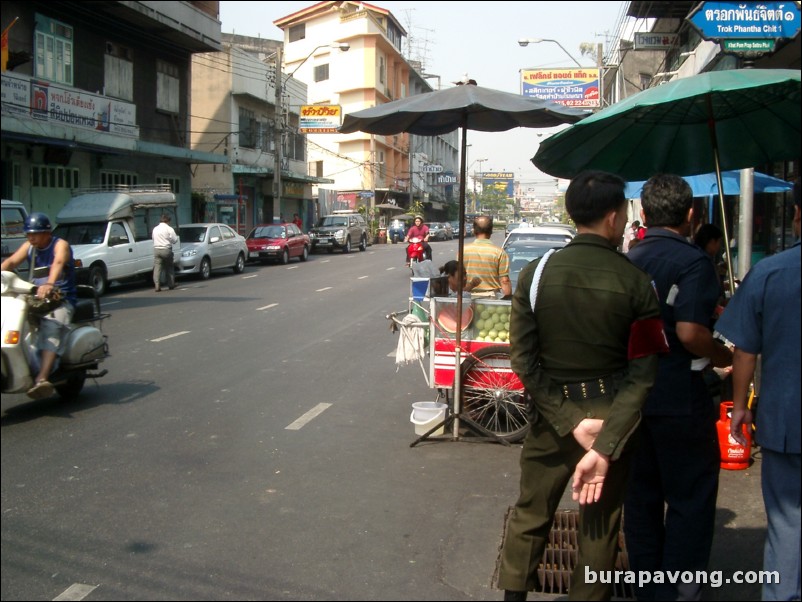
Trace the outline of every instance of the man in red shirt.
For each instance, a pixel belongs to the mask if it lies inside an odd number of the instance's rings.
[[[301,230],[303,230],[303,223],[301,219],[297,213],[294,213],[292,222]]]

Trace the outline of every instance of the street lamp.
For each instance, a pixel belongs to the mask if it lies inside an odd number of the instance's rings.
[[[284,127],[283,89],[284,77],[281,71],[283,47],[278,47],[275,53],[275,97],[276,125],[275,130],[277,139],[276,143],[273,182],[273,197],[274,213],[281,210],[281,199],[282,181],[281,172],[282,162]],[[304,63],[319,49],[329,47],[345,52],[350,49],[350,44],[343,42],[320,45],[314,48],[285,78],[290,79]]]
[[[338,43],[333,43],[321,45],[316,47],[287,75],[288,78],[293,76],[308,59],[311,58],[316,51],[322,48],[331,48],[338,49],[343,52],[347,52],[350,48],[350,44],[346,42],[342,42]]]
[[[532,38],[523,38],[518,40],[518,44],[522,47],[527,47],[531,42],[532,44],[544,42],[552,42],[558,45],[566,54],[570,58],[576,63],[578,67],[582,68],[582,66],[577,59],[572,56],[560,43],[560,42],[554,39]]]

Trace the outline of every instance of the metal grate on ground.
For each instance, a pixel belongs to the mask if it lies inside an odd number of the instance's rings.
[[[552,594],[565,594],[569,591],[572,572],[577,563],[578,551],[578,538],[579,510],[559,509],[555,514],[555,518],[549,537],[549,541],[537,570],[539,586],[535,591],[539,593]],[[614,570],[621,571],[629,569],[623,530],[620,529],[618,539],[618,552]],[[630,584],[614,584],[613,597],[617,599],[634,599],[634,594]],[[506,521],[514,507],[510,507],[505,518],[505,534],[506,532]]]

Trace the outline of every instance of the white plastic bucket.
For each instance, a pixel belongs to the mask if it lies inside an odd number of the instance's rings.
[[[416,434],[420,436],[425,434],[431,429],[444,419],[447,406],[445,403],[426,401],[416,402],[412,404],[412,412],[410,418],[410,422],[414,424]],[[437,436],[445,434],[442,427],[431,433],[431,436]]]

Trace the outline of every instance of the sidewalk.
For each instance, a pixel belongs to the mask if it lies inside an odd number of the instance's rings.
[[[711,601],[735,600],[750,601],[761,601],[761,586],[757,583],[732,583],[732,576],[736,572],[762,571],[763,548],[766,526],[760,483],[761,454],[758,448],[753,448],[751,466],[744,470],[721,470],[718,496],[715,533],[709,571],[720,571],[721,584],[718,588],[708,584],[703,589],[702,600]],[[515,503],[514,495],[505,498],[503,494],[483,500],[474,496],[471,506],[475,516],[462,516],[462,521],[474,535],[455,549],[455,558],[462,558],[461,562],[454,566],[447,564],[446,573],[474,600],[501,600],[504,593],[495,588],[495,574],[490,585],[487,581],[487,565],[496,566],[503,533],[497,524],[489,524],[485,517],[499,512],[499,506],[509,507]],[[528,600],[566,600],[566,594],[529,592]],[[560,504],[559,509],[573,510],[578,507],[567,490]],[[551,570],[555,583],[559,570]],[[563,566],[559,560],[555,559],[555,567]],[[476,542],[483,542],[479,551]],[[628,596],[613,599],[633,599]],[[471,560],[466,565],[465,560],[471,556]]]

